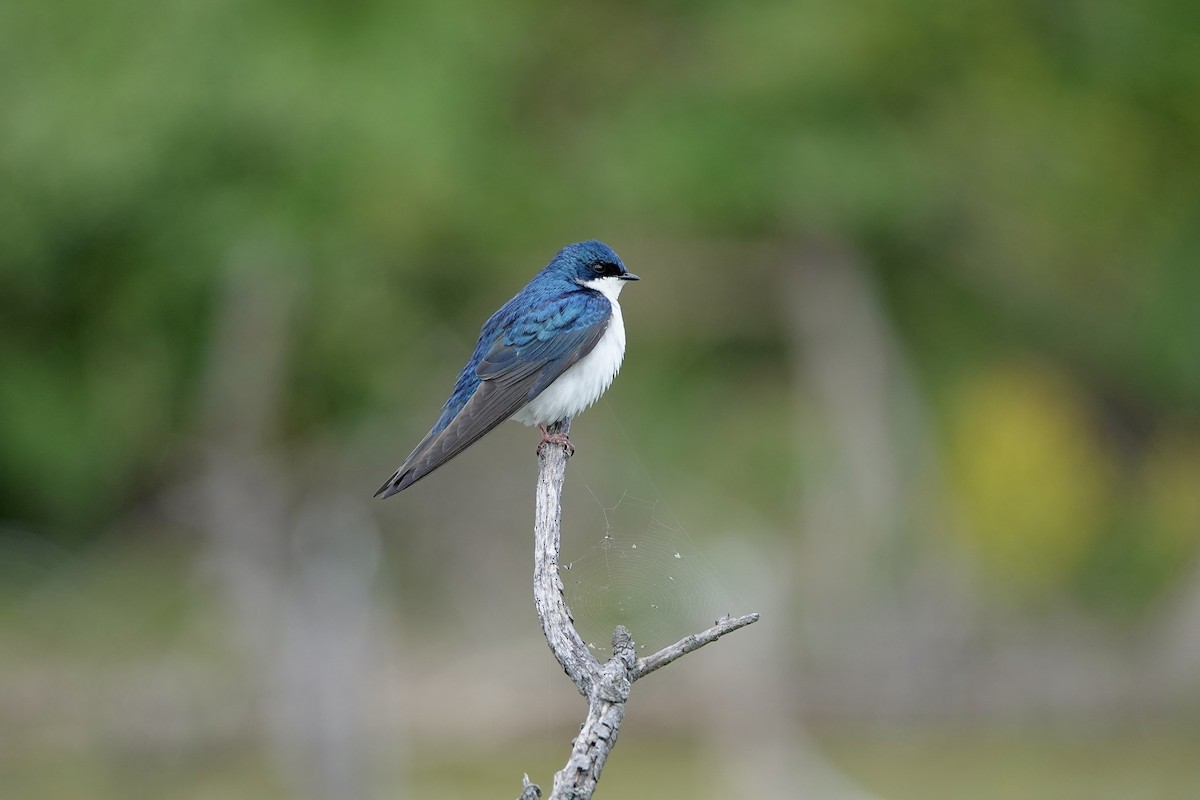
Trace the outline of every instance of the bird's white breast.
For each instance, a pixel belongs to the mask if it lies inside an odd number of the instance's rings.
[[[612,311],[607,327],[600,340],[590,352],[567,370],[539,395],[514,414],[512,418],[527,425],[548,424],[576,415],[592,405],[608,389],[618,372],[623,359],[626,341],[622,312],[617,298],[625,282],[614,278],[602,278],[584,284],[603,293],[611,303]]]

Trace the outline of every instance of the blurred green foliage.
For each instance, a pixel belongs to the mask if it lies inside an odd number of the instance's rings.
[[[277,436],[282,444],[351,436],[373,417],[421,410],[412,374],[448,375],[485,314],[564,242],[595,235],[608,239],[649,282],[700,284],[698,303],[721,304],[738,281],[766,290],[701,326],[686,307],[636,341],[647,368],[631,392],[652,419],[671,409],[679,426],[641,425],[638,435],[677,437],[681,461],[750,496],[770,514],[790,512],[789,451],[761,420],[786,410],[787,331],[769,295],[788,262],[747,259],[719,262],[710,254],[819,237],[848,241],[864,253],[935,403],[981,552],[1017,584],[1103,583],[1132,562],[1130,598],[1149,598],[1195,541],[1200,410],[1200,227],[1200,103],[1200,30],[1191,5],[1172,0],[1138,3],[770,2],[565,5],[546,3],[118,1],[96,5],[54,0],[0,6],[0,506],[4,517],[59,541],[87,541],[183,471],[195,438],[212,322],[230,274],[265,261],[300,287]],[[704,459],[701,439],[679,433],[723,413],[747,384],[761,388],[727,427],[734,459]],[[430,331],[452,333],[450,345],[429,345]]]
[[[213,446],[236,446],[242,423],[213,415],[222,316],[241,292],[281,290],[287,329],[278,406],[267,408],[270,469],[295,469],[282,495],[341,480],[366,497],[432,419],[485,316],[567,241],[605,238],[645,280],[624,297],[630,349],[608,418],[599,408],[580,423],[622,434],[655,503],[686,491],[688,524],[745,536],[798,536],[800,491],[836,458],[796,432],[816,401],[806,394],[784,290],[807,244],[852,253],[871,278],[936,442],[939,484],[907,540],[886,550],[903,562],[911,546],[972,552],[991,595],[1026,610],[1077,604],[1112,621],[1151,622],[1200,555],[1200,20],[1193,4],[1172,0],[1135,3],[769,0],[587,4],[445,0],[109,0],[0,3],[0,666],[9,716],[0,785],[25,796],[285,797],[295,788],[254,720],[276,690],[274,671],[257,684],[242,668],[223,586],[196,545],[169,537]],[[1075,663],[1105,727],[981,738],[969,713],[943,738],[907,728],[879,742],[853,734],[829,747],[835,762],[868,790],[894,797],[1195,797],[1194,730],[1144,733],[1148,721],[1194,718],[1194,702],[1149,692],[1133,720],[1107,677],[1112,664],[1085,648]],[[439,664],[452,635],[485,652],[475,609],[452,603],[435,619],[425,611],[465,583],[496,609],[507,595],[480,578],[511,565],[496,537],[446,537],[432,522],[454,499],[431,490],[420,503],[388,507],[378,643]],[[380,784],[451,797],[558,768],[575,720],[535,741],[432,745],[417,717],[409,734],[368,727]],[[602,786],[607,796],[694,796],[722,786],[712,752],[666,738],[671,720],[637,705]],[[969,688],[959,677],[989,652],[939,651],[944,617],[912,617],[913,652],[947,659],[945,691],[987,694],[1010,677],[1006,661]],[[577,464],[593,517],[631,481],[608,452]],[[1145,624],[1113,646],[1153,683],[1156,626]],[[930,667],[882,636],[875,644],[890,687]],[[827,610],[854,645],[853,608]],[[1034,711],[1035,725],[1076,713],[1066,704]],[[409,686],[405,663],[386,651],[390,678]],[[272,551],[258,567],[288,569],[295,555]],[[373,711],[393,717],[389,690],[377,687]],[[783,624],[814,649],[800,614]],[[270,614],[258,632],[286,629]]]

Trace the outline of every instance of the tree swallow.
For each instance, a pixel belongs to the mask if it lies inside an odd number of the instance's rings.
[[[593,240],[565,246],[530,282],[485,322],[472,356],[459,375],[450,396],[432,429],[375,495],[386,498],[401,491],[444,464],[508,418],[539,427],[544,441],[571,446],[565,434],[549,435],[545,426],[574,416],[593,404],[610,386],[621,365],[625,348],[625,332],[618,297],[625,282],[639,280],[638,276],[628,272],[616,253],[604,243]]]

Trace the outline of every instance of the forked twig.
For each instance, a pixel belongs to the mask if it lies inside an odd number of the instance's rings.
[[[539,618],[549,646],[562,667],[588,702],[588,714],[574,743],[568,763],[555,776],[550,800],[587,800],[591,798],[602,769],[616,741],[633,682],[691,652],[759,619],[758,613],[719,619],[712,628],[689,636],[645,658],[637,659],[631,634],[623,625],[615,628],[611,658],[602,664],[594,657],[577,632],[564,597],[559,568],[561,537],[561,496],[568,456],[565,446],[542,445],[538,452],[539,471],[536,489],[534,595]],[[526,775],[520,800],[539,798],[541,791]],[[570,431],[568,419],[548,429],[553,433]]]

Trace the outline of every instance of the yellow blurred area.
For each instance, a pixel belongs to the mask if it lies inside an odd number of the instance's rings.
[[[1116,465],[1099,435],[1086,395],[1064,374],[1041,362],[1027,360],[993,365],[966,380],[955,392],[949,426],[951,480],[957,490],[965,524],[962,529],[979,555],[979,563],[1005,585],[1005,591],[1035,595],[1057,588],[1080,566],[1088,547],[1113,520],[1117,499]]]

